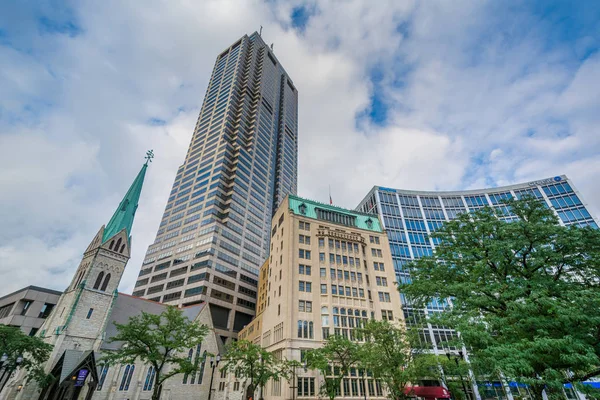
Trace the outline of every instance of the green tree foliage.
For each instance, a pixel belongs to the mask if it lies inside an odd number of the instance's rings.
[[[202,342],[208,331],[207,327],[190,320],[182,314],[182,311],[174,307],[167,307],[161,314],[156,315],[143,312],[138,316],[131,317],[127,324],[115,324],[118,332],[109,342],[123,342],[120,349],[104,355],[102,362],[111,364],[120,363],[132,363],[139,360],[154,367],[155,371],[155,383],[152,396],[153,400],[159,400],[163,382],[177,374],[191,374],[198,371],[201,359],[191,361],[187,355],[188,350],[195,347]]]
[[[387,321],[369,320],[360,331],[365,339],[365,343],[359,346],[359,355],[362,366],[372,373],[374,378],[379,380],[388,388],[390,399],[402,399],[407,398],[406,389],[410,382],[416,380],[416,371],[413,363],[410,337],[405,328],[393,325]]]
[[[28,381],[35,380],[42,388],[51,382],[52,377],[44,372],[44,366],[51,353],[53,346],[44,342],[40,337],[31,337],[23,333],[20,328],[3,325],[0,325],[0,355],[6,354],[7,358],[3,365],[3,371],[14,371],[18,368],[26,371]],[[20,364],[16,361],[22,357]]]
[[[348,374],[352,367],[358,368],[362,367],[361,361],[364,357],[362,350],[358,344],[340,336],[330,336],[321,348],[314,349],[307,352],[306,360],[309,368],[319,370],[324,379],[320,388],[321,394],[332,400],[339,394],[341,382]]]
[[[516,218],[511,222],[504,221],[502,211],[486,208],[470,214],[464,214],[449,222],[432,235],[439,242],[433,256],[421,258],[414,263],[411,270],[412,284],[401,285],[400,290],[417,305],[435,298],[452,298],[453,307],[440,315],[436,322],[459,330],[474,360],[504,373],[506,377],[530,385],[535,397],[540,398],[544,387],[550,396],[561,392],[563,382],[583,380],[600,373],[600,231],[589,228],[561,227],[553,212],[537,200],[529,198],[519,201],[508,201],[505,206]]]
[[[260,346],[246,340],[241,340],[230,343],[227,347],[223,366],[220,370],[227,370],[247,382],[246,399],[253,398],[257,388],[264,388],[265,384],[271,379],[278,379],[285,375],[285,367],[283,362],[276,359],[272,353],[265,350]]]

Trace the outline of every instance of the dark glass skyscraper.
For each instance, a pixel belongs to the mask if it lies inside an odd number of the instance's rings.
[[[187,305],[209,302],[215,326],[223,336],[231,336],[249,322],[254,314],[257,290],[258,269],[269,253],[271,216],[288,193],[295,194],[297,189],[298,96],[296,88],[272,51],[257,32],[244,36],[218,55],[185,161],[178,170],[155,241],[149,247],[133,294],[165,303]]]

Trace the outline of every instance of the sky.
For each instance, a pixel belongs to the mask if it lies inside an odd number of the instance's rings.
[[[132,255],[119,289],[130,294],[148,245],[153,242],[178,166],[183,162],[216,56],[243,35],[260,30],[299,90],[299,196],[328,202],[329,184],[334,204],[353,209],[374,185],[417,190],[462,190],[497,186],[568,174],[595,216],[600,213],[600,1],[418,1],[400,0],[290,1],[228,0],[69,1],[25,0],[0,3],[0,295],[31,284],[62,290],[68,285],[85,249],[102,224],[106,224],[143,163],[146,150],[153,149],[156,156],[149,169],[133,229]]]

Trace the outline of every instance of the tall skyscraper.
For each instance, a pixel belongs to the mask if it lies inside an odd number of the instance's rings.
[[[271,217],[285,196],[297,191],[297,90],[272,51],[256,32],[249,36],[245,35],[218,55],[185,161],[178,169],[155,242],[149,246],[133,295],[171,304],[190,305],[208,301],[214,323],[224,338],[230,337],[250,321],[255,312],[258,272],[269,251]]]
[[[486,206],[503,209],[506,221],[514,218],[501,200],[509,198],[520,198],[524,195],[535,196],[553,209],[563,225],[591,226],[598,229],[598,222],[589,212],[581,196],[572,183],[565,175],[503,187],[475,190],[447,192],[430,192],[395,189],[375,186],[356,208],[363,212],[378,214],[387,233],[397,282],[410,282],[410,275],[404,266],[412,260],[432,254],[435,243],[428,235],[440,227],[443,222],[453,219],[457,214],[476,210]],[[456,332],[441,326],[430,326],[422,332],[422,340],[428,342],[435,353],[443,355],[446,351],[458,350],[447,343],[455,338]],[[415,324],[420,316],[443,311],[448,303],[442,300],[431,302],[425,310],[412,308],[400,293],[403,306],[404,318],[407,325]]]

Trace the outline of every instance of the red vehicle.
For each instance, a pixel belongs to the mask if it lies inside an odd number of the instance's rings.
[[[439,386],[412,386],[405,388],[405,394],[411,397],[417,397],[422,398],[426,400],[447,399],[451,399],[451,394],[446,388]]]

